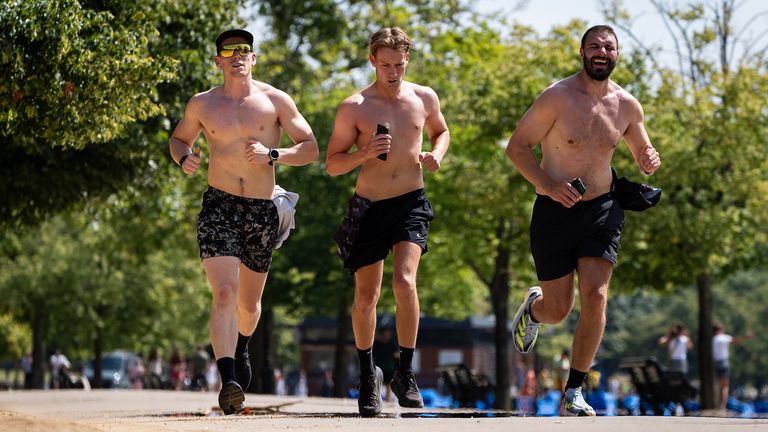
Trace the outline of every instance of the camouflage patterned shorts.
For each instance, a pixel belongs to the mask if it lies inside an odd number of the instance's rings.
[[[198,217],[198,241],[201,259],[219,256],[237,256],[245,266],[256,272],[263,273],[269,271],[278,228],[278,216],[276,207],[272,200],[239,197],[217,189],[210,187],[204,194],[202,208]]]

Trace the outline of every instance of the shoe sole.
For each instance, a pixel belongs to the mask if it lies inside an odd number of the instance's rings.
[[[522,303],[518,309],[513,322],[513,344],[516,350],[521,353],[524,354],[530,353],[532,349],[535,344],[536,340],[533,341],[526,351],[522,346],[518,346],[518,344],[515,335],[517,332],[517,328],[524,312],[530,296],[534,294],[534,292],[529,290],[526,294]],[[536,295],[541,295],[541,291],[536,291]]]
[[[595,412],[581,411],[576,414],[566,411],[565,416],[568,417],[587,417],[596,416]]]
[[[245,397],[242,389],[234,386],[225,386],[221,391],[218,399],[220,408],[221,408],[225,415],[236,414],[245,410],[244,403]]]
[[[366,409],[362,407],[359,407],[359,412],[362,417],[373,417],[381,413],[383,408],[380,398],[382,386],[383,386],[383,374],[381,370],[376,366],[375,376],[376,374],[376,381],[375,392],[379,398],[379,402],[374,409]]]

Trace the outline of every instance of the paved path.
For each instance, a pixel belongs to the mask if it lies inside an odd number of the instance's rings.
[[[389,432],[423,430],[433,432],[470,431],[493,432],[680,432],[768,431],[768,419],[743,419],[704,417],[613,417],[579,418],[489,417],[483,413],[464,410],[426,409],[422,410],[406,409],[390,404],[385,405],[384,413],[380,418],[364,419],[358,417],[356,400],[280,397],[248,394],[246,402],[251,415],[223,416],[213,408],[217,399],[214,393],[160,391],[71,390],[67,391],[13,391],[0,393],[0,432],[81,432],[228,431],[288,431]]]

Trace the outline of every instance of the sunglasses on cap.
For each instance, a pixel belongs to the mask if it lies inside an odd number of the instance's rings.
[[[241,43],[239,44],[229,44],[223,45],[219,51],[219,55],[222,57],[232,57],[235,51],[237,51],[241,57],[242,56],[252,53],[252,47],[248,44]]]

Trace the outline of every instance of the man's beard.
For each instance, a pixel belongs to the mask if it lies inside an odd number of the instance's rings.
[[[592,64],[590,59],[583,57],[583,65],[584,69],[590,78],[597,81],[603,81],[607,79],[611,74],[616,65],[617,64],[609,59],[606,59],[607,64],[603,67],[604,69],[599,71],[592,68]]]

